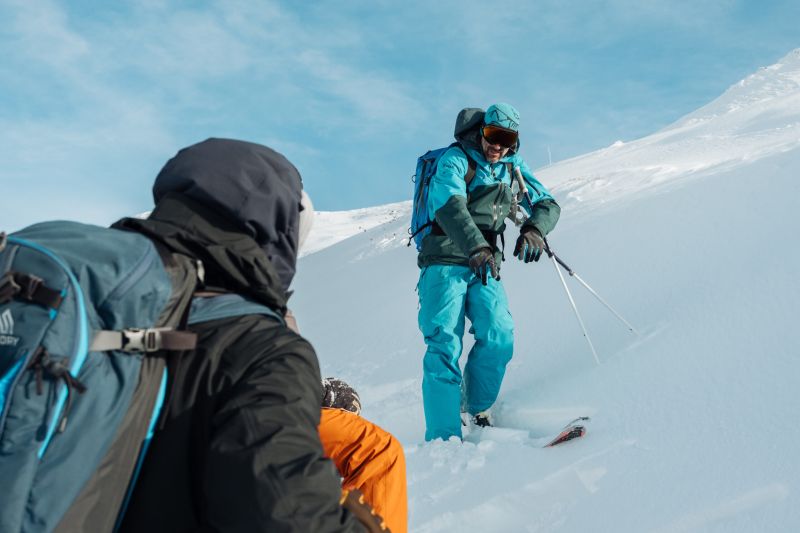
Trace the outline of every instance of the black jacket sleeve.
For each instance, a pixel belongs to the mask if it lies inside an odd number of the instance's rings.
[[[363,531],[363,527],[340,505],[341,485],[333,463],[324,457],[317,429],[319,423],[322,392],[317,358],[311,345],[299,336],[283,328],[282,332],[265,346],[263,334],[246,335],[228,349],[232,354],[251,357],[249,365],[218,397],[210,428],[209,442],[203,479],[205,498],[208,503],[205,513],[208,524],[217,530],[228,532],[278,531],[283,532],[340,532]]]

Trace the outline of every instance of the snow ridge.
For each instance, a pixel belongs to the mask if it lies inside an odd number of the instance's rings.
[[[586,211],[648,191],[657,192],[686,180],[708,176],[726,169],[730,170],[757,160],[800,147],[800,49],[796,49],[774,65],[762,69],[731,87],[719,98],[654,134],[628,143],[618,141],[607,148],[559,163],[537,172],[541,180],[550,187],[565,208]]]

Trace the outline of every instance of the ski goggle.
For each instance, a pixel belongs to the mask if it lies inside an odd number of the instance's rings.
[[[508,129],[492,125],[484,125],[481,131],[484,139],[490,144],[495,145],[499,145],[504,148],[510,148],[516,145],[518,138],[518,133]]]

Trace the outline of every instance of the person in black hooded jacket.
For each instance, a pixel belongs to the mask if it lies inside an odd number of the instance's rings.
[[[341,483],[332,463],[324,457],[317,430],[323,393],[318,360],[311,345],[282,322],[260,313],[208,321],[188,327],[198,335],[197,348],[169,361],[170,386],[160,425],[151,443],[120,529],[127,532],[313,532],[364,531],[364,527],[341,503]],[[153,188],[156,207],[147,219],[122,219],[115,227],[141,232],[175,252],[200,260],[204,271],[202,291],[212,294],[233,293],[270,308],[282,317],[286,312],[288,287],[295,273],[302,184],[298,171],[284,156],[262,145],[228,139],[210,139],[179,151],[160,171]]]

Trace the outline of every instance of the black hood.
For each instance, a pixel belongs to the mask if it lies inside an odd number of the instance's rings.
[[[164,196],[147,219],[125,218],[115,223],[112,227],[141,233],[163,244],[170,250],[202,261],[204,273],[203,283],[199,288],[228,291],[246,296],[282,313],[286,311],[287,295],[275,267],[255,240],[242,232],[240,227],[218,213],[194,201],[175,193]]]
[[[288,288],[295,273],[299,234],[299,222],[302,182],[299,172],[283,155],[265,146],[237,140],[212,138],[180,150],[160,171],[152,188],[156,207],[167,194],[181,196],[199,203],[232,223],[258,244],[274,267],[285,292]]]

